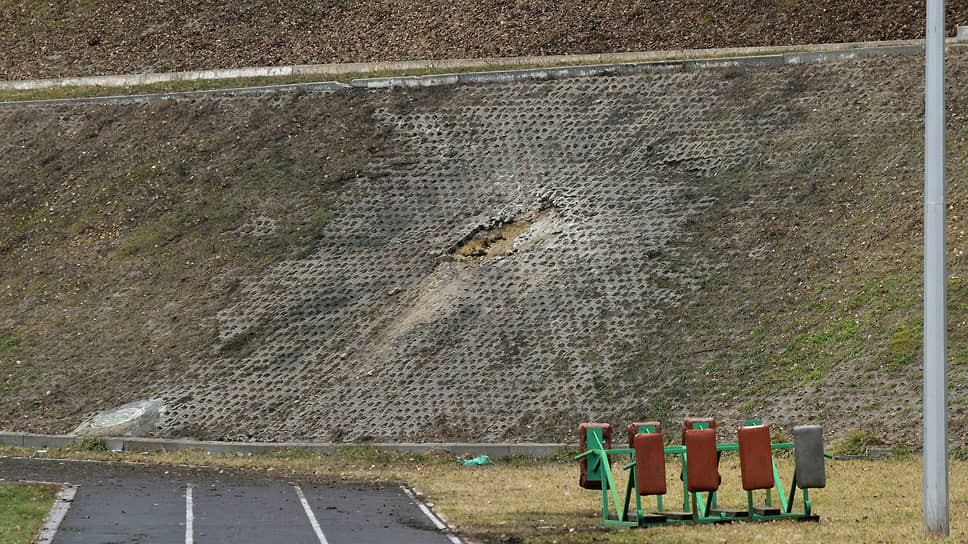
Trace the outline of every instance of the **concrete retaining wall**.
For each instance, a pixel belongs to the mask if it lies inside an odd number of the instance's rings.
[[[799,57],[807,58],[812,54],[824,57],[839,53],[855,56],[866,50],[874,50],[875,54],[886,53],[885,48],[910,48],[916,51],[923,50],[923,40],[900,40],[887,42],[867,42],[805,45],[786,47],[753,47],[677,50],[577,55],[567,55],[435,60],[276,66],[213,70],[72,77],[49,79],[0,81],[0,90],[24,90],[79,86],[122,87],[149,85],[163,82],[268,77],[303,76],[337,77],[355,74],[363,75],[383,72],[472,70],[494,68],[566,65],[586,65],[638,63],[674,60],[678,61],[702,59],[770,56],[793,60]],[[453,76],[434,76],[442,81],[463,82],[476,79],[474,74],[465,74],[453,81]],[[968,40],[968,27],[959,27],[957,37],[948,39],[949,44]]]

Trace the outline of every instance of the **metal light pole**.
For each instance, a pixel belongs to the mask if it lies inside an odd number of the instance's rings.
[[[949,518],[947,414],[945,225],[945,187],[944,164],[945,150],[944,45],[944,0],[927,0],[925,106],[925,162],[924,317],[923,464],[924,525],[927,532],[943,536],[949,536]]]

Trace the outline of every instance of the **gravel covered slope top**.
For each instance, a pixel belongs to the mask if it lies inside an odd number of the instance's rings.
[[[62,2],[19,2],[0,0],[0,80],[142,72],[156,72],[290,64],[517,56],[740,46],[761,46],[920,38],[924,33],[924,5],[922,1],[890,0],[879,2],[844,0],[817,2],[778,0],[769,2],[693,0],[583,2],[542,0],[474,1],[329,0],[320,2],[282,2],[275,0],[226,1],[146,0],[70,0]],[[956,25],[968,23],[968,0],[947,1],[949,35]]]

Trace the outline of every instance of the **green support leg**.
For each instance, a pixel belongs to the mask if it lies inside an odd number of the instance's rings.
[[[632,491],[634,486],[636,485],[635,480],[635,472],[632,471],[628,480],[624,504],[620,519],[623,521],[629,521],[629,516],[628,516]],[[636,487],[636,500],[638,515],[637,519],[641,518],[640,498],[638,495]]]
[[[682,453],[681,456],[682,467],[681,478],[683,486],[683,512],[691,512],[689,502],[688,480],[686,468],[687,462],[686,453]]]
[[[787,506],[783,511],[787,513],[791,513],[795,498],[796,491],[797,487],[797,475],[796,470],[794,470],[789,497],[787,502]]]
[[[609,514],[608,491],[606,483],[607,482],[603,482],[602,489],[602,520],[606,522],[609,518]]]

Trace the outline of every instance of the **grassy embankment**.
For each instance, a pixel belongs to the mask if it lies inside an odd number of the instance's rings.
[[[268,98],[83,108],[14,110],[2,119],[11,150],[0,163],[8,184],[1,189],[8,219],[0,225],[0,258],[4,268],[0,329],[0,425],[9,430],[67,432],[88,412],[111,407],[112,399],[131,398],[147,384],[191,370],[194,356],[212,347],[213,315],[236,300],[239,278],[259,277],[271,263],[311,254],[331,218],[347,211],[337,203],[349,180],[367,176],[372,164],[402,155],[397,141],[372,116],[377,105],[361,93],[336,93],[324,102],[294,92]],[[707,392],[719,419],[773,418],[823,423],[837,432],[873,432],[885,445],[916,444],[920,369],[920,118],[910,113],[918,79],[906,78],[892,91],[824,102],[825,115],[799,111],[800,122],[778,130],[765,149],[778,158],[753,169],[736,168],[719,172],[716,184],[697,188],[695,197],[719,202],[684,234],[679,249],[714,259],[719,267],[683,307],[664,308],[664,318],[629,361],[628,375],[642,379],[626,386],[600,387],[604,406],[617,394],[650,400],[634,410],[635,418],[663,419],[697,390]],[[949,298],[953,436],[962,435],[968,411],[958,390],[968,382],[968,301],[966,187],[968,171],[966,96],[952,87],[949,133]],[[753,72],[723,71],[740,97],[758,88]],[[789,94],[811,96],[808,86],[837,85],[795,74],[790,74]],[[265,340],[256,332],[225,348],[241,358]],[[653,370],[671,360],[678,370],[657,393],[652,382]],[[444,109],[452,97],[445,88],[410,92]],[[271,218],[277,226],[255,236],[252,219]],[[868,120],[871,111],[899,118],[887,124]],[[963,63],[952,63],[952,81],[965,77]],[[749,109],[757,112],[774,104],[755,99]],[[606,414],[611,421],[632,420],[624,414]]]

